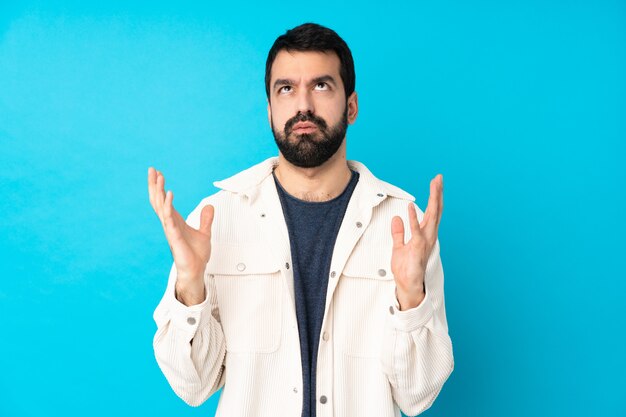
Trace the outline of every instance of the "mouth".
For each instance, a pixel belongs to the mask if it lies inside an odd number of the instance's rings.
[[[299,134],[311,133],[316,131],[318,129],[315,127],[305,127],[307,128],[302,128],[294,129],[293,132]]]
[[[298,134],[311,133],[317,130],[318,130],[317,126],[314,124],[310,122],[297,122],[293,127],[293,132]]]

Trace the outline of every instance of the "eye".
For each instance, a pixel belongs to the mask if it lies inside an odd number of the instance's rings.
[[[291,89],[292,87],[288,85],[284,85],[286,86],[282,86],[278,91],[280,95],[280,93],[288,92],[291,90],[284,90],[287,89]]]
[[[329,89],[329,85],[325,82],[320,82],[316,84],[316,89],[321,90],[327,90]]]

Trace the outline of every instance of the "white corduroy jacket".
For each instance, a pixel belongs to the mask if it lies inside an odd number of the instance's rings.
[[[188,307],[179,302],[174,295],[176,268],[172,265],[166,291],[154,313],[157,329],[153,342],[156,360],[175,393],[190,405],[199,405],[222,387],[216,417],[300,417],[302,409],[302,373],[289,238],[272,172],[279,159],[272,157],[225,180],[213,183],[221,190],[202,201],[187,218],[187,223],[198,228],[201,208],[210,203],[216,208],[212,229],[212,253],[205,272],[206,299],[203,303]],[[349,203],[334,246],[319,345],[316,376],[316,413],[318,417],[400,417],[400,409],[407,415],[417,415],[431,406],[455,366],[445,313],[443,271],[437,242],[428,260],[425,279],[426,296],[419,306],[401,312],[395,294],[395,282],[390,266],[392,243],[390,228],[392,216],[399,215],[408,226],[407,204],[415,198],[398,188],[375,178],[363,164],[348,160],[349,166],[361,174]],[[418,220],[422,220],[423,212],[418,208]]]

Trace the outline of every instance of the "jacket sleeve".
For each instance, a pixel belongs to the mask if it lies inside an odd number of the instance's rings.
[[[425,278],[426,296],[418,306],[404,311],[400,311],[398,301],[394,299],[395,304],[391,308],[386,323],[381,360],[383,369],[390,383],[394,400],[405,415],[412,416],[420,414],[431,406],[454,368],[454,361],[451,340],[449,336],[444,303],[443,272],[439,251],[439,240],[437,240],[427,263]]]
[[[156,360],[159,366],[175,393],[189,405],[196,406],[201,404],[224,385],[224,377],[226,350],[224,336],[220,322],[215,286],[213,280],[205,271],[204,278],[207,298],[200,304],[187,307],[176,299],[174,289],[177,273],[174,263],[170,271],[167,287],[164,295],[153,314],[157,326],[157,330],[153,340],[153,344]],[[205,199],[189,216],[186,221],[193,227],[198,228],[200,211],[208,203]]]

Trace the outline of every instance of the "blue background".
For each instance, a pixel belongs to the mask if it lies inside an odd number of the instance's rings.
[[[360,116],[348,132],[348,158],[364,161],[374,174],[411,192],[424,210],[431,178],[441,171],[445,182],[445,208],[439,234],[445,273],[447,313],[456,361],[455,370],[427,416],[626,416],[624,233],[626,112],[626,4],[622,1],[443,1],[431,2],[235,2],[174,4],[108,2],[1,2],[0,13],[0,416],[214,415],[217,395],[198,409],[189,408],[172,392],[153,359],[153,311],[165,287],[171,256],[160,225],[149,204],[146,183],[148,165],[163,170],[179,211],[186,216],[203,197],[216,191],[212,183],[277,153],[267,122],[263,79],[266,54],[275,38],[295,25],[311,20],[334,28],[349,44],[355,57]]]

